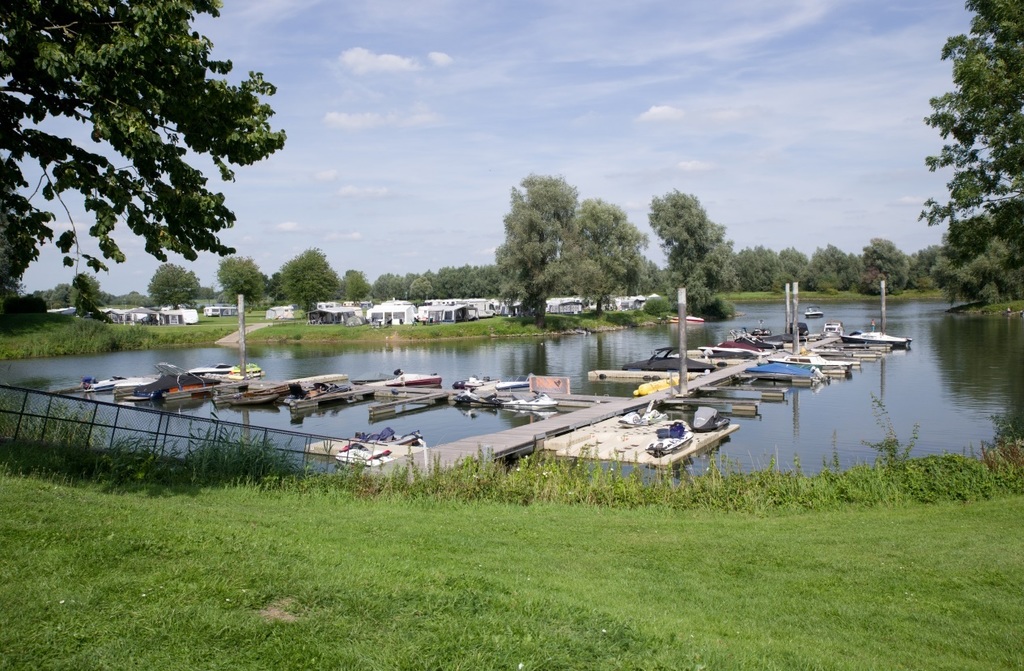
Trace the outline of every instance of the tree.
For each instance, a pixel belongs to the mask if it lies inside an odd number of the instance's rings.
[[[806,276],[809,264],[808,256],[791,247],[780,251],[778,255],[781,267],[781,272],[777,286],[781,288],[787,283],[798,282],[803,280]]]
[[[818,248],[812,255],[806,273],[804,288],[815,291],[846,291],[855,288],[860,280],[862,269],[862,260],[859,256],[846,253],[833,245],[829,244],[824,248]]]
[[[740,291],[753,292],[769,292],[781,288],[779,281],[783,274],[783,267],[778,254],[772,250],[761,246],[753,248],[746,248],[737,253],[735,257],[736,273]]]
[[[352,270],[347,270],[344,276],[343,283],[343,294],[346,300],[357,302],[364,300],[370,296],[372,292],[372,288],[365,275],[362,271]]]
[[[860,289],[861,293],[870,294],[880,294],[880,280],[886,279],[887,292],[898,293],[905,289],[908,281],[910,265],[908,257],[889,240],[875,238],[863,249],[862,260],[863,271],[861,276]]]
[[[302,309],[307,311],[314,308],[317,302],[329,300],[336,295],[340,287],[340,278],[330,265],[323,251],[317,248],[311,248],[285,263],[281,269],[281,286],[283,294]]]
[[[372,297],[378,301],[383,301],[391,299],[403,299],[407,297],[408,293],[408,286],[404,280],[400,276],[390,273],[385,273],[378,277],[375,281],[372,288]]]
[[[432,297],[434,290],[432,284],[429,278],[424,276],[420,276],[411,282],[409,290],[410,299],[417,301],[422,301]]]
[[[614,293],[636,284],[640,274],[643,257],[641,250],[647,247],[648,238],[633,225],[620,207],[595,199],[587,199],[581,204],[565,256],[571,268],[570,277],[576,293],[593,301],[597,306],[597,316],[601,315],[605,304]]]
[[[978,300],[988,303],[1017,299],[1024,296],[1024,269],[1006,270],[1007,259],[1009,252],[1005,243],[997,239],[992,239],[980,253],[976,253],[969,261],[957,260],[947,255],[948,245],[944,245],[936,263],[934,271],[936,282],[951,303],[959,299]]]
[[[520,189],[512,188],[510,212],[504,217],[506,240],[496,251],[497,264],[503,277],[502,298],[508,302],[520,301],[525,312],[533,314],[535,323],[539,328],[545,325],[546,305],[547,299],[559,285],[566,269],[562,262],[563,242],[571,230],[578,205],[577,190],[566,183],[563,177],[530,175],[522,180]]]
[[[689,312],[710,316],[721,316],[729,310],[715,294],[730,287],[734,282],[732,243],[725,240],[725,227],[712,222],[696,197],[675,190],[663,197],[652,199],[649,220],[652,229],[662,240],[661,246],[668,259],[668,270],[676,287],[687,287],[687,306]]]
[[[909,259],[910,265],[908,287],[920,290],[930,290],[935,286],[933,272],[942,250],[940,245],[932,245],[912,254]]]
[[[229,299],[236,299],[239,294],[243,294],[247,305],[254,305],[262,299],[266,288],[264,276],[255,261],[249,257],[229,257],[221,260],[217,273],[218,282]]]
[[[22,288],[18,277],[13,274],[13,268],[9,245],[4,236],[0,236],[0,301],[9,296],[14,296],[19,294]],[[0,220],[0,227],[6,225],[6,217]]]
[[[942,60],[952,60],[955,90],[930,100],[934,113],[924,120],[950,142],[944,145],[938,155],[927,157],[926,163],[931,171],[952,168],[953,175],[947,186],[949,194],[946,203],[929,198],[921,215],[930,225],[948,224],[948,245],[981,253],[992,239],[1002,240],[1006,247],[1005,261],[1008,269],[1020,268],[1024,263],[1024,3],[995,0],[967,0],[966,8],[974,13],[970,34],[951,37],[942,50]]]
[[[54,240],[52,209],[64,212],[64,194],[81,193],[83,208],[96,218],[86,228],[99,244],[100,256],[81,255],[92,270],[106,269],[105,260],[123,262],[126,258],[112,235],[119,220],[144,239],[146,252],[165,262],[168,249],[194,261],[198,251],[234,252],[220,242],[216,234],[236,221],[222,194],[207,189],[207,177],[187,160],[208,157],[226,182],[234,178],[230,165],[249,165],[283,147],[285,133],[272,131],[267,122],[273,111],[260,97],[274,95],[275,89],[256,72],[236,86],[223,79],[232,69],[231,61],[211,60],[212,42],[191,29],[197,13],[218,16],[218,3],[210,0],[66,0],[4,3],[0,12],[0,134],[0,183],[14,188],[0,190],[0,210],[8,214],[10,224],[1,232],[13,253],[13,275],[18,278],[38,256],[40,246]],[[80,224],[72,222],[72,228],[55,239],[67,266],[75,265]],[[84,126],[92,142],[87,145],[71,138],[76,126]],[[35,193],[54,204],[43,210]]]
[[[156,305],[167,305],[172,306],[192,304],[200,289],[200,283],[195,273],[175,264],[165,263],[157,268],[148,286],[149,295]]]

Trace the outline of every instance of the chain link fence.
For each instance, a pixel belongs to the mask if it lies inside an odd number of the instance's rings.
[[[293,455],[297,462],[315,467],[326,463],[325,457],[337,451],[338,447],[348,443],[350,439],[253,426],[241,423],[192,416],[22,388],[0,385],[0,437],[31,442],[74,445],[99,449],[110,449],[125,445],[140,447],[171,457],[183,458],[199,449],[215,444],[234,444],[263,445]]]

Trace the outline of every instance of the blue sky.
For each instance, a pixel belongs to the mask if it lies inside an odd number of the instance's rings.
[[[232,59],[237,77],[256,69],[278,87],[273,124],[289,134],[285,149],[257,165],[238,170],[235,183],[210,182],[225,194],[239,221],[222,239],[270,273],[309,247],[321,247],[339,273],[360,269],[371,282],[379,275],[494,263],[494,249],[503,242],[510,191],[531,173],[562,176],[579,191],[580,199],[597,198],[621,206],[644,233],[651,199],[676,190],[695,195],[738,250],[749,247],[796,248],[808,255],[830,243],[857,254],[874,237],[887,238],[908,254],[941,241],[942,231],[916,220],[926,198],[943,196],[948,175],[929,173],[923,160],[941,148],[941,137],[923,122],[930,98],[951,90],[950,64],[939,59],[946,38],[969,31],[969,17],[960,0],[733,0],[716,4],[689,0],[467,2],[463,0],[227,0],[220,19],[201,18],[196,27],[215,42],[215,57]],[[130,260],[98,276],[103,290],[116,294],[145,289],[159,262],[145,255],[141,242],[126,233],[117,237]],[[72,277],[49,247],[23,278],[27,290],[47,289]],[[194,270],[204,285],[214,284],[219,257],[204,253],[196,263],[170,258]],[[652,234],[647,256],[663,264],[658,238]]]

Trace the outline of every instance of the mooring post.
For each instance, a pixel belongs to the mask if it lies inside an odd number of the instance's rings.
[[[686,297],[686,288],[678,288],[678,344],[680,357],[679,370],[679,379],[678,396],[686,396],[688,392],[687,387],[687,365],[686,361],[687,357],[686,318],[687,314]]]
[[[244,294],[238,294],[237,299],[239,331],[240,372],[243,380],[248,378],[247,366],[245,332],[245,301]]]
[[[799,335],[799,282],[793,282],[793,306],[792,335],[793,337],[792,354],[799,354],[800,350]]]
[[[886,280],[882,279],[880,282],[881,302],[881,333],[886,333]]]

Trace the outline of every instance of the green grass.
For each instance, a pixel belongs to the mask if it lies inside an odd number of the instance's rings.
[[[0,472],[0,666],[4,669],[336,669],[1012,669],[1024,664],[1024,642],[1018,630],[1024,613],[1023,497],[1008,497],[966,505],[953,503],[753,517],[741,514],[674,511],[666,508],[620,509],[545,504],[529,506],[390,498],[364,501],[338,489],[267,491],[251,486],[112,489],[104,485],[15,476]]]

